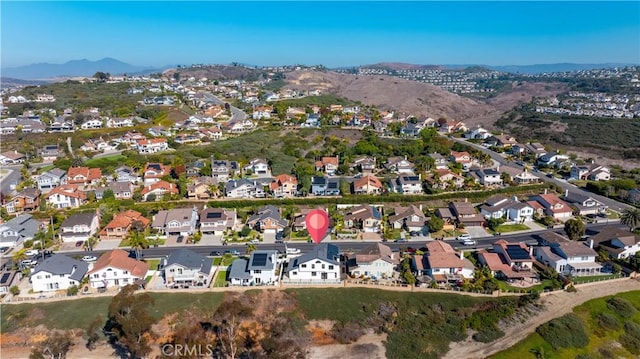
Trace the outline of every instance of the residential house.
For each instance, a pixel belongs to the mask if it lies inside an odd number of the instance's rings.
[[[264,198],[265,194],[264,189],[262,185],[258,185],[257,181],[253,180],[245,179],[238,180],[231,180],[225,183],[225,193],[226,197],[231,198]]]
[[[437,169],[433,171],[433,176],[428,178],[427,177],[427,182],[432,188],[437,189],[462,188],[464,185],[464,177],[461,176],[447,169]]]
[[[162,180],[147,185],[141,190],[141,194],[144,201],[149,201],[150,196],[155,197],[155,201],[159,201],[164,199],[166,195],[178,195],[179,191],[176,184],[172,183]]]
[[[193,134],[186,134],[182,133],[184,134],[179,134],[175,136],[174,141],[179,144],[191,144],[191,145],[200,143],[200,139],[197,135]]]
[[[538,166],[557,167],[565,161],[569,159],[569,157],[565,155],[560,154],[557,152],[549,152],[542,155],[538,158],[536,162]]]
[[[315,162],[315,167],[316,171],[320,171],[325,173],[326,175],[331,176],[335,175],[338,170],[339,163],[339,159],[336,155],[336,157],[322,157],[321,160]]]
[[[451,212],[456,218],[458,224],[463,224],[468,227],[469,226],[484,226],[484,217],[477,213],[472,203],[466,202],[450,202],[449,205]]]
[[[46,145],[41,149],[39,150],[39,154],[43,159],[44,162],[48,162],[53,161],[65,154],[64,153],[64,151],[57,145]]]
[[[312,186],[311,191],[313,195],[320,196],[335,196],[340,195],[340,179],[336,178],[321,177],[315,176],[312,179]]]
[[[0,164],[3,165],[11,165],[23,163],[26,158],[26,156],[25,155],[14,150],[15,151],[7,151],[0,154]]]
[[[518,201],[517,197],[509,198],[502,195],[495,195],[484,201],[486,202],[479,207],[481,215],[488,219],[493,218],[503,218],[510,222],[521,223],[532,220],[533,218],[534,209],[530,205]]]
[[[592,164],[588,165],[583,165],[579,166],[575,165],[570,167],[570,179],[577,180],[607,181],[611,179],[610,170],[609,168],[601,165]]]
[[[102,177],[102,172],[100,168],[76,167],[71,167],[67,172],[67,178],[66,180],[67,184],[76,185],[81,185],[88,186],[93,185],[100,181]]]
[[[73,286],[79,286],[82,280],[88,271],[88,264],[82,261],[74,259],[66,255],[60,254],[54,254],[43,261],[34,268],[30,276],[30,281],[32,285],[33,292],[44,292],[60,290],[65,290]]]
[[[46,193],[58,186],[66,183],[66,171],[56,168],[50,170],[42,173],[41,175],[37,176],[36,181],[39,189],[44,193]]]
[[[464,137],[468,139],[483,139],[483,140],[491,136],[491,133],[487,130],[478,125],[478,127],[473,129],[471,129],[464,134]]]
[[[13,247],[21,243],[25,240],[33,239],[34,235],[39,231],[44,228],[43,222],[34,219],[31,214],[21,214],[5,222],[0,224],[0,247]]]
[[[221,140],[222,138],[222,131],[219,127],[213,126],[212,127],[204,128],[199,128],[198,131],[199,135],[202,139],[206,138],[210,140]]]
[[[533,247],[527,248],[525,243],[510,244],[502,239],[493,244],[493,248],[491,252],[483,250],[478,253],[478,259],[481,264],[487,267],[496,278],[510,280],[520,279],[521,280],[534,278],[537,274],[533,270],[533,263],[534,259],[532,256]]]
[[[120,166],[114,170],[114,176],[117,182],[129,182],[132,184],[136,184],[140,181],[140,177],[137,175],[137,171],[133,168],[128,166]]]
[[[562,275],[581,276],[600,275],[602,266],[595,261],[597,254],[594,249],[582,242],[564,240],[554,243],[550,243],[546,246],[542,246],[534,248],[534,255],[538,261],[552,268]],[[594,242],[590,242],[591,247]]]
[[[147,163],[144,170],[143,175],[144,182],[145,186],[156,182],[160,181],[162,177],[170,176],[171,172],[171,166],[160,164],[162,163]]]
[[[464,170],[469,170],[470,168],[474,163],[473,159],[469,153],[465,151],[462,152],[452,151],[451,150],[450,161],[462,164]]]
[[[203,160],[196,160],[188,165],[186,168],[186,176],[189,177],[197,177],[201,175],[201,171],[205,168],[206,164]]]
[[[163,259],[162,266],[165,282],[168,287],[187,287],[191,286],[202,287],[207,287],[211,283],[212,271],[212,259],[194,252],[188,249],[179,249],[171,252],[169,256]]]
[[[400,260],[399,254],[392,251],[390,247],[381,243],[377,243],[363,248],[352,256],[355,261],[355,265],[349,265],[348,269],[351,275],[355,277],[363,276],[375,279],[386,278],[392,278]],[[348,263],[352,263],[351,258],[350,257]]]
[[[293,176],[285,174],[282,174],[275,177],[273,181],[270,185],[270,190],[274,198],[282,198],[293,197],[297,195],[297,184],[298,186],[297,178]]]
[[[612,226],[607,226],[601,230],[598,234],[589,239],[593,241],[595,249],[603,250],[607,252],[611,258],[618,259],[625,259],[635,255],[640,251],[640,236],[629,231]]]
[[[224,127],[227,132],[234,134],[239,134],[249,132],[253,130],[257,127],[253,121],[246,119],[242,120],[231,120],[224,123]]]
[[[212,173],[212,177],[219,182],[225,182],[229,180],[229,178],[237,174],[239,168],[238,163],[234,161],[218,160],[213,160],[211,166]]]
[[[18,270],[13,270],[12,266],[7,266],[9,260],[5,258],[0,266],[0,295],[5,295],[10,293],[10,288],[15,285],[19,284],[23,276],[22,272]]]
[[[116,249],[102,254],[94,264],[91,270],[87,274],[92,288],[100,288],[123,287],[131,284],[142,283],[146,283],[145,278],[149,269],[149,264],[130,257],[128,252],[120,249]]]
[[[434,161],[435,169],[441,170],[448,169],[448,167],[449,161],[445,157],[438,153],[434,153],[429,155]]]
[[[341,266],[339,248],[335,244],[322,243],[315,246],[308,252],[291,260],[285,271],[290,282],[307,283],[337,283],[341,281]]]
[[[67,185],[69,184],[56,187],[49,192],[43,195],[45,201],[50,208],[58,209],[67,208],[77,208],[86,203],[87,201],[87,195],[75,185]]]
[[[169,148],[167,140],[164,138],[153,138],[151,139],[141,139],[136,141],[136,148],[140,154],[149,154],[156,153],[167,150]]]
[[[273,107],[271,106],[259,106],[255,107],[251,117],[255,120],[265,119],[269,119],[271,118],[271,114],[273,111]]]
[[[517,144],[517,142],[515,138],[507,135],[501,134],[502,135],[498,135],[492,136],[495,138],[497,147],[501,147],[505,148],[510,147],[516,144]]]
[[[569,192],[568,189],[565,193],[564,199],[570,206],[575,207],[577,215],[585,216],[586,215],[596,215],[602,213],[604,213],[607,208],[606,205],[590,196],[579,193],[573,192]]]
[[[133,127],[134,125],[133,120],[130,118],[108,118],[106,122],[106,127],[109,128],[114,128]]]
[[[371,174],[376,167],[376,158],[374,157],[365,156],[356,158],[349,166],[350,171],[356,171],[367,174]]]
[[[188,236],[194,234],[196,229],[196,225],[198,220],[198,211],[195,206],[192,208],[180,208],[168,210],[163,210],[159,212],[153,217],[152,228],[166,235],[179,235]]]
[[[421,177],[420,175],[404,175],[400,176],[393,182],[394,188],[392,188],[395,192],[400,193],[407,195],[411,195],[422,194],[423,192]]]
[[[503,183],[500,172],[494,169],[479,169],[472,172],[472,176],[477,179],[479,183],[486,187],[492,187],[501,186]]]
[[[25,212],[29,212],[35,210],[37,210],[40,202],[40,191],[36,188],[26,188],[19,192],[10,199],[5,201],[2,205],[10,215]]]
[[[200,177],[193,177],[187,187],[187,197],[191,199],[209,199],[217,193],[217,188],[215,180],[211,177],[205,176]]]
[[[142,216],[142,213],[132,210],[128,210],[116,214],[113,218],[99,233],[100,240],[121,240],[125,239],[132,228],[136,228],[138,231],[142,231],[150,224],[150,220]]]
[[[563,201],[554,194],[549,193],[533,196],[529,199],[539,202],[545,209],[545,214],[559,220],[564,220],[568,219],[572,217],[573,211],[571,207],[567,203]]]
[[[279,278],[278,271],[278,252],[275,250],[256,250],[251,253],[248,260],[241,258],[234,261],[231,266],[229,274],[229,279],[232,286],[273,285],[277,283]]]
[[[464,279],[468,279],[473,278],[474,266],[465,256],[463,252],[457,253],[450,244],[444,241],[431,241],[426,243],[427,251],[424,255],[414,255],[412,258],[412,270],[418,275],[427,275],[437,282],[458,282]]]
[[[358,205],[347,209],[344,218],[344,222],[345,228],[354,228],[364,232],[379,233],[381,229],[382,216],[381,212],[377,207],[370,205]]]
[[[414,205],[407,207],[395,207],[393,215],[389,216],[389,224],[395,229],[403,229],[412,232],[428,233],[429,229],[428,223],[430,219],[424,213],[421,208]]]
[[[91,212],[89,213],[80,213],[74,214],[65,219],[62,223],[59,230],[59,235],[63,242],[70,242],[85,241],[87,240],[96,233],[99,227],[99,216],[97,212]]]
[[[524,145],[526,151],[524,152],[532,154],[536,159],[546,154],[547,152],[545,148],[542,144],[535,142],[531,142],[531,143]]]
[[[415,165],[406,159],[406,157],[389,157],[385,165],[386,169],[393,173],[402,174],[413,174],[414,172]]]
[[[282,232],[288,225],[288,221],[282,218],[280,211],[276,206],[268,205],[261,208],[252,216],[247,221],[247,225],[250,227],[255,229],[260,232],[267,233],[273,233]]]
[[[84,121],[81,125],[81,129],[97,129],[102,128],[103,124],[101,119],[97,118],[91,118],[89,119]]]
[[[464,123],[460,121],[452,120],[447,120],[440,125],[439,130],[439,131],[447,133],[463,131],[462,132],[469,130],[468,129]]]
[[[105,187],[97,188],[95,191],[96,199],[100,201],[103,197],[105,191],[108,190],[112,191],[115,199],[120,200],[128,199],[132,199],[134,190],[131,182],[111,182]]]
[[[244,167],[244,172],[250,171],[254,175],[265,177],[271,177],[271,172],[267,160],[257,158],[250,161],[248,165]]]
[[[366,194],[370,195],[377,194],[381,194],[383,191],[383,185],[379,179],[372,175],[367,175],[357,179],[353,183],[353,190],[355,194]]]
[[[237,215],[236,211],[217,208],[205,208],[200,213],[200,230],[202,234],[224,235],[224,231],[236,228],[237,222]]]

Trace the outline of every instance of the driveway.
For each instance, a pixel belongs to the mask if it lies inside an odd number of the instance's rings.
[[[483,227],[475,226],[469,226],[464,229],[469,233],[469,235],[473,238],[478,238],[491,236],[487,232]]]
[[[102,240],[97,243],[93,249],[94,249],[94,251],[108,250],[117,249],[119,246],[121,241],[119,240]]]
[[[222,243],[222,235],[203,234],[201,239],[198,243],[197,245],[221,245]]]
[[[269,233],[265,232],[264,234],[263,232],[263,243],[275,243],[276,235],[275,233]]]

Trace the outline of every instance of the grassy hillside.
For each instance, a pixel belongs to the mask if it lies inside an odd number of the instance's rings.
[[[582,322],[588,334],[588,344],[580,348],[570,347],[556,348],[539,333],[540,329],[513,347],[490,357],[494,359],[527,358],[551,358],[568,359],[579,358],[583,359],[594,358],[630,358],[640,353],[640,338],[633,338],[628,336],[634,334],[634,330],[640,329],[640,291],[632,291],[609,297],[601,298],[589,301],[575,308],[573,312]],[[622,307],[611,302],[611,298],[621,298],[631,304],[635,309]],[[557,337],[570,337],[571,333],[566,333]],[[632,352],[627,348],[637,348]]]

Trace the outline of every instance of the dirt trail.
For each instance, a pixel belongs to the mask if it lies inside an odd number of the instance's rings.
[[[535,331],[537,327],[555,318],[571,312],[574,307],[592,299],[640,289],[640,279],[621,279],[590,284],[580,285],[576,294],[562,291],[549,294],[542,297],[542,302],[546,306],[536,316],[522,323],[502,329],[505,333],[504,337],[491,343],[482,343],[476,342],[469,338],[465,341],[450,344],[450,351],[446,354],[445,359],[455,359],[464,358],[468,359],[481,358],[486,358],[491,355],[511,347]]]

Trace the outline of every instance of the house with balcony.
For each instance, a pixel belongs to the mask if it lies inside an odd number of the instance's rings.
[[[483,215],[476,213],[475,207],[471,203],[464,201],[466,202],[449,202],[449,208],[451,212],[456,218],[458,225],[463,224],[467,227],[471,226],[474,227],[479,227],[483,226],[485,221]]]
[[[463,169],[468,170],[469,170],[474,163],[474,161],[472,157],[468,152],[464,151],[463,152],[451,151],[450,157],[450,161],[454,163],[458,163],[462,165]]]
[[[279,281],[278,269],[278,252],[275,250],[256,250],[250,253],[249,260],[242,258],[236,259],[232,264],[230,270],[229,275],[230,285],[235,286],[274,285]]]
[[[416,255],[412,256],[412,271],[419,276],[428,276],[438,283],[454,282],[458,282],[464,279],[468,279],[473,278],[474,266],[468,259],[464,257],[464,252],[457,253],[450,244],[443,241],[431,241],[426,243],[427,252],[422,255]]]
[[[272,194],[274,198],[288,198],[296,196],[298,192],[297,190],[298,182],[296,177],[286,174],[283,174],[276,176],[269,186]]]
[[[516,223],[521,223],[533,220],[534,209],[526,203],[520,202],[517,197],[508,198],[508,197],[501,195],[495,195],[484,201],[486,202],[479,207],[481,215],[488,219],[493,218],[504,218],[508,221]]]
[[[611,179],[610,169],[604,166],[595,164],[590,164],[586,165],[577,165],[571,166],[570,171],[570,175],[569,179],[576,180],[607,181]]]
[[[523,243],[511,244],[503,240],[494,243],[491,251],[482,250],[478,254],[479,263],[487,267],[496,278],[506,280],[527,280],[532,281],[537,275],[533,270],[533,247],[528,247]]]
[[[105,187],[96,188],[95,193],[97,201],[103,198],[105,191],[109,190],[112,191],[115,199],[118,200],[132,199],[134,190],[134,187],[131,182],[125,181],[127,182],[111,182]]]
[[[76,167],[71,167],[67,172],[66,177],[66,183],[72,185],[80,185],[89,186],[97,184],[102,178],[102,172],[100,168]]]
[[[141,193],[144,201],[149,201],[149,199],[155,197],[155,201],[160,201],[165,199],[165,196],[174,195],[178,195],[179,191],[176,184],[172,183],[162,180],[158,181],[148,185],[146,185],[142,188]]]
[[[79,189],[77,185],[71,185],[67,184],[56,187],[49,192],[43,195],[43,198],[50,208],[58,209],[67,208],[77,208],[86,203],[87,201],[87,197],[85,193]]]
[[[288,220],[283,218],[278,208],[272,205],[268,205],[261,208],[247,220],[247,225],[252,228],[263,233],[274,233],[282,232],[289,224]]]
[[[46,258],[43,262],[38,264],[33,270],[30,275],[30,280],[33,292],[47,292],[61,290],[65,290],[73,286],[79,286],[88,271],[88,263],[74,259],[68,256],[60,254],[55,254],[50,257]]]
[[[21,243],[25,240],[33,239],[34,235],[39,231],[45,228],[43,222],[37,220],[30,214],[21,214],[3,223],[0,223],[0,247],[13,247]]]
[[[461,188],[464,186],[465,178],[453,172],[448,169],[437,169],[433,171],[431,176],[426,178],[426,181],[431,188],[436,189],[452,189]]]
[[[360,205],[348,208],[346,208],[344,216],[344,228],[355,229],[365,232],[374,233],[379,233],[381,229],[382,218],[382,214],[379,208],[371,205]]]
[[[397,178],[392,182],[393,186],[391,190],[397,193],[408,195],[415,195],[423,193],[423,189],[422,184],[421,175],[402,175]]]
[[[150,220],[146,218],[139,212],[132,210],[127,210],[114,215],[113,219],[99,232],[99,236],[100,240],[122,240],[126,238],[132,228],[136,228],[137,231],[143,231],[150,224]]]
[[[164,258],[161,262],[163,276],[167,287],[207,287],[210,285],[213,273],[212,268],[212,259],[188,249],[179,249],[171,252],[168,257]]]
[[[236,211],[217,208],[205,208],[200,213],[200,230],[202,234],[224,235],[224,231],[235,229],[238,221]]]
[[[231,180],[225,183],[225,196],[229,198],[264,198],[265,196],[264,187],[255,180],[243,179],[238,180]]]
[[[143,171],[144,186],[160,181],[163,177],[171,175],[171,166],[168,165],[164,165],[160,163],[147,163]]]
[[[211,166],[212,173],[212,177],[219,182],[226,182],[232,177],[238,174],[239,170],[239,166],[237,162],[233,161],[221,160],[213,160]]]
[[[376,161],[375,157],[366,156],[362,156],[357,158],[350,163],[349,167],[350,171],[354,172],[358,172],[367,174],[372,173],[376,166]]]
[[[400,262],[400,258],[399,253],[393,252],[390,247],[381,243],[376,243],[363,248],[355,253],[348,255],[347,265],[348,271],[351,276],[358,277],[363,276],[374,279],[388,278],[392,278],[396,268]]]
[[[590,196],[579,193],[566,191],[564,197],[565,202],[576,209],[576,214],[581,216],[592,215],[596,215],[605,212],[608,207],[606,205]]]
[[[389,171],[393,173],[400,174],[410,174],[408,175],[414,174],[415,165],[409,161],[408,161],[406,157],[390,157],[385,164],[385,168]]]
[[[168,210],[163,210],[159,212],[153,217],[152,226],[153,229],[167,236],[176,235],[181,235],[186,236],[193,235],[195,232],[198,219],[198,211],[196,207],[191,208],[180,208]]]
[[[612,226],[607,226],[601,230],[598,234],[589,239],[594,242],[594,248],[606,251],[612,259],[626,259],[637,254],[640,250],[640,236],[630,231]]]
[[[539,202],[544,208],[544,214],[559,220],[566,220],[572,217],[573,213],[573,209],[565,202],[559,198],[556,194],[548,193],[530,197],[530,199]]]
[[[11,165],[20,164],[24,162],[27,158],[24,154],[17,152],[19,151],[13,150],[15,151],[7,151],[0,154],[0,164],[3,165]]]
[[[342,280],[341,273],[341,265],[339,247],[333,244],[323,243],[315,246],[308,252],[291,260],[285,271],[289,283],[307,283],[311,284],[318,283],[338,283]]]
[[[148,263],[129,257],[129,253],[120,249],[115,249],[102,254],[94,264],[91,270],[87,274],[92,288],[104,288],[123,287],[131,284],[142,283],[146,284],[145,279],[150,267]]]
[[[418,206],[412,205],[408,207],[393,207],[394,214],[389,216],[388,220],[391,227],[395,229],[403,229],[412,232],[428,233],[429,229],[428,223],[429,219],[421,209],[422,205]]]
[[[16,194],[8,200],[5,200],[2,205],[10,215],[37,210],[40,203],[40,191],[36,188],[26,188]]]
[[[321,160],[315,162],[315,167],[316,171],[320,172],[324,172],[326,175],[331,176],[335,175],[338,169],[339,163],[339,159],[336,155],[335,157],[322,157]]]
[[[311,191],[313,195],[320,196],[336,196],[340,195],[340,178],[333,178],[314,176],[312,179],[312,186]]]
[[[271,177],[271,171],[268,162],[263,159],[257,158],[250,161],[248,165],[244,167],[245,173],[249,172],[253,175],[264,177]]]
[[[381,181],[376,177],[372,175],[367,175],[357,179],[353,183],[353,190],[355,194],[362,194],[375,195],[383,193],[383,186]]]
[[[36,177],[36,182],[39,190],[43,193],[47,193],[59,185],[66,184],[66,171],[56,168],[50,170],[43,173]]]
[[[486,187],[495,187],[502,186],[503,182],[500,172],[494,169],[479,169],[471,172],[471,176],[481,184]]]
[[[97,212],[91,212],[87,213],[80,213],[74,214],[65,219],[60,226],[59,235],[63,242],[70,242],[85,241],[87,240],[96,233],[99,227],[99,216]]]
[[[534,256],[540,262],[554,269],[562,275],[580,276],[601,275],[602,265],[596,262],[597,253],[593,248],[593,242],[589,241],[589,246],[582,242],[564,240],[558,241],[534,248]]]
[[[164,138],[153,138],[151,139],[141,139],[136,141],[136,148],[140,154],[151,154],[161,152],[169,149],[167,140]]]
[[[434,165],[435,169],[441,170],[448,169],[449,162],[447,158],[438,153],[434,153],[429,155],[434,161]]]
[[[43,148],[38,151],[39,155],[42,157],[44,162],[50,162],[55,160],[59,157],[61,157],[64,155],[64,151],[57,145],[44,145]]]

